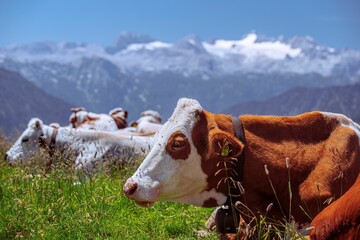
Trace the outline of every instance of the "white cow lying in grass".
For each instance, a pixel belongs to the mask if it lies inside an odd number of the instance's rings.
[[[41,156],[41,149],[48,151],[51,158],[56,150],[66,157],[74,155],[77,169],[85,168],[87,170],[92,171],[94,163],[98,163],[101,158],[106,154],[110,153],[117,159],[134,156],[144,156],[152,146],[153,140],[153,136],[139,136],[141,134],[121,132],[111,132],[80,129],[73,129],[66,127],[62,127],[56,128],[43,124],[39,118],[34,118],[29,121],[27,129],[21,135],[12,147],[6,153],[5,158],[13,167],[19,163],[27,164],[32,159]]]
[[[148,110],[141,113],[141,117],[136,121],[132,122],[131,125],[133,128],[134,126],[136,130],[134,131],[141,133],[146,133],[157,132],[162,126],[161,120],[162,121],[160,114],[156,111],[152,110]]]
[[[98,114],[86,111],[82,106],[78,108],[71,108],[72,113],[69,118],[69,121],[73,128],[77,128],[93,130],[114,131],[127,127],[127,111],[121,108],[116,108],[110,111],[109,114]]]

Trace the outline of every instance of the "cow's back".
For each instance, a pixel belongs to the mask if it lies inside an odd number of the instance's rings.
[[[254,202],[252,211],[266,213],[266,206],[271,202],[276,205],[279,200],[281,207],[275,206],[275,213],[274,217],[278,218],[284,214],[288,216],[291,207],[291,214],[301,223],[310,222],[308,215],[313,217],[331,201],[340,197],[353,184],[359,173],[360,166],[359,125],[342,115],[329,113],[312,112],[292,117],[262,116],[241,116],[241,120],[244,126],[246,139],[244,174],[244,187],[246,192],[243,200],[247,202]],[[290,190],[292,194],[292,201],[290,206],[289,195]],[[274,196],[274,191],[269,182],[274,186],[277,200]],[[269,175],[264,169],[265,164]],[[289,189],[289,181],[291,185]]]

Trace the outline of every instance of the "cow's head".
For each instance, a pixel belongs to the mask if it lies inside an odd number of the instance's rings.
[[[113,118],[118,128],[121,129],[127,127],[127,120],[128,112],[125,110],[121,108],[116,108],[110,111],[109,110],[109,115]]]
[[[86,121],[88,120],[88,113],[85,108],[81,107],[77,107],[79,108],[71,108],[71,112],[72,112],[69,118],[69,121],[72,127],[75,128],[76,128]]]
[[[136,128],[141,122],[146,121],[152,123],[161,124],[162,120],[161,116],[160,115],[157,111],[151,110],[147,110],[141,113],[141,117],[137,120],[130,123],[130,126]]]
[[[128,197],[134,200],[141,206],[152,206],[154,202],[161,200],[176,201],[200,206],[211,207],[223,204],[226,200],[228,193],[228,188],[229,178],[234,177],[232,171],[226,171],[225,168],[230,168],[230,161],[241,154],[244,146],[238,139],[233,136],[233,129],[230,116],[221,115],[221,130],[216,122],[215,115],[202,109],[201,105],[196,100],[188,99],[180,99],[174,112],[170,118],[163,126],[157,134],[151,151],[131,178],[129,178],[124,186],[124,191]],[[227,125],[230,132],[222,130]]]
[[[18,163],[22,163],[26,164],[28,161],[30,159],[38,154],[40,149],[40,144],[43,139],[44,134],[43,129],[43,124],[41,120],[37,118],[34,118],[29,121],[27,129],[20,136],[15,143],[6,153],[5,158],[10,165],[14,166]]]
[[[141,113],[141,117],[145,117],[149,116],[153,118],[147,118],[151,120],[150,122],[157,123],[161,123],[162,121],[162,119],[159,113],[159,112],[152,110],[147,110]]]

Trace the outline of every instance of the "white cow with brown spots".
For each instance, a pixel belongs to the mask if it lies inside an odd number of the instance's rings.
[[[27,164],[30,160],[40,156],[41,150],[49,153],[50,157],[57,151],[65,157],[74,155],[75,163],[78,169],[84,168],[91,171],[94,165],[98,164],[100,159],[106,154],[111,153],[115,159],[119,160],[123,157],[140,156],[144,156],[149,150],[153,143],[153,139],[152,135],[144,136],[144,134],[120,132],[113,132],[70,128],[66,127],[60,127],[56,128],[46,125],[38,118],[34,118],[29,121],[28,126],[11,148],[6,152],[5,157],[9,164],[13,166],[21,164]]]
[[[135,130],[136,132],[143,133],[154,133],[158,131],[162,126],[162,119],[160,115],[157,111],[151,110],[147,110],[141,113],[141,117],[136,121],[132,122],[131,125]]]
[[[140,206],[151,206],[158,201],[172,201],[207,207],[212,207],[228,204],[230,209],[236,208],[236,217],[240,213],[243,220],[248,223],[253,217],[257,217],[261,214],[274,221],[282,221],[293,217],[295,222],[300,226],[312,222],[309,217],[315,217],[322,210],[331,207],[331,199],[341,198],[342,194],[351,189],[360,172],[360,126],[343,115],[320,112],[312,112],[292,117],[262,116],[247,115],[236,117],[220,114],[214,114],[204,110],[196,100],[180,99],[172,115],[156,135],[152,149],[135,173],[125,183],[124,192]],[[292,194],[291,203],[289,197],[289,180],[291,185]],[[341,219],[330,224],[339,224],[347,220]],[[359,224],[359,215],[356,220],[350,224]],[[246,204],[247,208],[242,208],[240,203]],[[269,210],[268,206],[272,203],[273,207]]]
[[[76,128],[92,130],[113,131],[127,127],[127,115],[128,115],[127,111],[121,108],[116,108],[110,111],[109,114],[98,114],[86,111],[85,108],[80,107],[78,108],[71,108],[72,113],[69,118],[69,121],[73,128]]]

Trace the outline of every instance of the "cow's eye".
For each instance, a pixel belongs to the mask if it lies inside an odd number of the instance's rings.
[[[24,142],[28,142],[29,140],[29,138],[23,138],[22,140],[23,144]]]
[[[169,138],[168,143],[166,146],[166,152],[175,160],[183,160],[187,159],[190,153],[191,148],[190,147],[189,141],[185,135],[180,131],[175,131]]]
[[[175,139],[172,145],[172,147],[173,149],[180,148],[184,147],[186,143],[185,139],[182,137],[179,137],[175,138]]]

